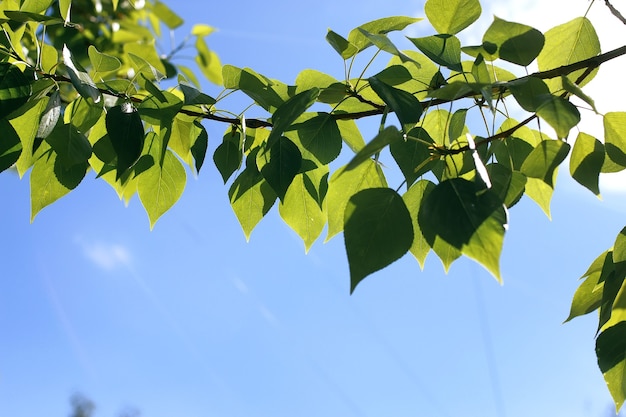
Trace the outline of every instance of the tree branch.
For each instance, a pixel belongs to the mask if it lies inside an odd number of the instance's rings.
[[[578,70],[587,69],[584,76],[588,75],[591,71],[606,62],[626,54],[626,45],[613,50],[578,62],[545,71],[541,71],[494,86],[494,93],[501,94],[508,89],[507,84],[532,77],[543,79],[549,79],[567,75]],[[386,108],[366,100],[366,104],[372,105],[374,109],[350,113],[332,113],[331,117],[335,120],[353,120],[383,114]],[[239,118],[219,116],[213,113],[193,110],[188,108],[183,108],[178,112],[191,116],[239,126],[243,122]],[[457,101],[461,99],[474,97],[478,96],[474,91],[452,99],[432,99],[421,102],[423,108],[445,104]],[[273,128],[273,123],[263,119],[245,118],[247,128]],[[125,94],[102,88],[98,88],[101,93],[124,99],[129,99],[135,103],[142,103],[142,99],[138,97],[129,97]],[[60,75],[39,72],[41,76],[61,82],[71,82],[70,78]],[[501,136],[489,138],[489,140],[495,140]],[[461,152],[457,148],[454,153]],[[484,140],[476,145],[485,143]]]
[[[608,1],[610,0],[605,0],[605,3],[606,5],[614,16],[619,19],[622,23],[626,24],[626,18]]]

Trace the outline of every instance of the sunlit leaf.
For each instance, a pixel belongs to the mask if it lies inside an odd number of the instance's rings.
[[[165,4],[157,0],[153,6],[152,11],[162,22],[166,24],[169,29],[175,29],[180,26],[184,23],[183,19],[174,12]]]
[[[608,388],[618,411],[624,403],[626,395],[626,322],[621,322],[607,329],[600,333],[596,340],[596,352],[599,367],[604,376]]]
[[[121,62],[117,57],[106,54],[100,52],[91,44],[88,49],[89,57],[94,71],[98,73],[104,73],[104,74],[117,71],[121,68]]]
[[[540,71],[553,69],[558,67],[587,59],[597,55],[601,52],[599,40],[592,23],[585,17],[578,17],[564,24],[555,27],[549,30],[545,34],[545,45],[537,59],[538,66]],[[552,91],[558,91],[562,86],[561,81],[559,78],[556,79],[546,81]],[[572,82],[576,82],[579,77],[587,70],[582,69],[571,73],[567,76]],[[581,87],[588,83],[597,74],[597,69],[594,69],[582,82],[578,84]]]
[[[409,187],[421,176],[430,170],[437,161],[431,158],[431,151],[430,147],[433,142],[433,140],[424,129],[418,128],[414,128],[407,136],[406,140],[396,141],[389,146],[392,155],[402,172]]]
[[[379,166],[375,161],[368,159],[353,169],[345,171],[345,167],[340,168],[334,172],[330,179],[327,199],[328,209],[328,229],[326,241],[330,240],[334,236],[342,231],[344,226],[344,214],[345,208],[351,196],[364,189],[371,188],[378,188],[387,186]]]
[[[565,142],[557,140],[547,140],[541,142],[527,157],[521,167],[521,172],[527,176],[540,179],[553,188],[554,184],[555,171],[568,154],[571,146]]]
[[[626,112],[610,112],[605,114],[603,118],[606,153],[610,160],[623,167],[626,167]]]
[[[334,160],[338,157],[342,147],[342,136],[336,120],[328,113],[319,112],[311,114],[305,114],[302,116],[307,116],[305,120],[294,123],[289,129],[296,132],[303,147],[308,151],[322,164],[327,164]]]
[[[377,35],[383,35],[393,31],[397,31],[405,29],[408,26],[421,20],[420,18],[416,18],[403,16],[393,16],[375,20],[361,25],[350,32],[347,40],[356,47],[357,51],[361,51],[372,45],[371,41],[364,35],[362,31]]]
[[[302,239],[305,245],[305,250],[308,251],[312,245],[322,232],[326,223],[326,213],[323,209],[323,202],[320,201],[320,193],[321,189],[327,188],[327,183],[328,167],[324,167],[319,169],[309,171],[297,175],[292,182],[287,191],[283,201],[279,206],[279,212],[281,217]]]
[[[346,39],[340,35],[329,29],[326,36],[326,40],[341,57],[345,60],[355,55],[358,51],[357,47],[351,43]]]
[[[209,49],[205,41],[202,37],[198,36],[195,44],[197,52],[196,60],[195,60],[201,71],[210,82],[219,85],[223,85],[222,68],[221,62],[217,54],[213,51]]]
[[[186,184],[186,175],[184,167],[181,163],[171,151],[166,151],[162,164],[155,164],[149,169],[138,176],[137,190],[141,201],[149,217],[151,230],[159,218],[172,207],[181,196]],[[157,154],[152,156],[156,160]]]
[[[74,62],[70,51],[65,44],[63,47],[63,61],[65,65],[72,84],[76,90],[82,97],[91,99],[95,103],[99,103],[101,99],[101,94],[94,82],[91,78],[79,65]]]
[[[547,217],[551,220],[551,201],[554,190],[551,186],[541,179],[529,177],[527,177],[525,189],[525,194],[533,200],[542,210]],[[556,169],[555,174],[553,178],[556,178]]]
[[[435,184],[427,180],[421,180],[411,186],[408,190],[402,197],[409,211],[412,222],[414,234],[414,239],[410,251],[419,263],[421,269],[423,269],[426,258],[431,249],[431,246],[424,236],[418,221],[418,216],[421,205],[424,199],[435,188]]]
[[[0,173],[14,165],[18,160],[22,152],[22,146],[19,135],[17,133],[6,119],[0,119],[0,131],[2,131],[2,135],[0,135]]]
[[[320,90],[317,88],[313,88],[297,94],[278,107],[272,116],[273,127],[267,142],[271,147],[277,139],[281,137],[286,130],[312,105],[320,94]]]
[[[570,130],[580,122],[580,113],[576,107],[572,103],[567,100],[557,96],[552,96],[550,99],[545,101],[537,108],[536,113],[539,116],[549,124],[555,131],[558,138],[562,139],[567,137]]]
[[[257,169],[255,163],[249,164],[234,181],[229,190],[229,197],[232,208],[243,230],[248,241],[252,231],[263,217],[267,214],[273,205],[277,198],[276,194]],[[253,154],[249,158],[256,159]]]
[[[443,34],[449,34],[453,35],[461,31],[470,25],[478,19],[482,11],[480,4],[478,0],[428,0],[425,5],[425,12],[428,19],[438,33]]]
[[[605,157],[605,149],[604,144],[592,136],[581,132],[577,137],[574,144],[570,160],[570,174],[575,180],[598,196],[600,195],[599,184],[599,176],[603,166]]]
[[[411,247],[414,238],[411,216],[401,196],[391,189],[387,188],[371,188],[360,191],[351,197],[346,207],[344,215],[344,236],[351,277],[351,293],[366,276],[387,266],[403,256]]]
[[[49,135],[45,139],[57,154],[56,163],[66,168],[69,168],[77,164],[86,164],[91,156],[92,148],[87,138],[81,133],[71,124],[58,123]]]

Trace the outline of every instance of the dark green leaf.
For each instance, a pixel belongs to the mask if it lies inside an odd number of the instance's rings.
[[[455,71],[462,71],[461,60],[461,44],[459,39],[452,35],[440,35],[442,34],[419,38],[409,38],[418,49],[434,62],[438,64],[446,67]]]
[[[411,216],[401,196],[391,189],[387,188],[374,188],[363,190],[352,196],[347,204],[344,216],[344,234],[351,279],[351,293],[366,276],[387,266],[401,257],[410,249],[414,238]]]
[[[563,98],[557,96],[553,96],[548,100],[547,100],[538,107],[536,111],[536,114],[547,122],[555,131],[559,139],[563,139],[567,137],[571,129],[577,125],[580,121],[580,114],[577,108],[569,101]]]
[[[4,62],[0,62],[0,119],[4,118],[27,102],[31,92],[31,82],[17,66]]]
[[[125,103],[108,109],[106,117],[106,128],[114,150],[117,155],[117,167],[116,179],[118,179],[138,160],[142,152],[144,143],[144,130],[140,115],[134,107],[129,103]]]
[[[596,352],[599,367],[604,376],[606,383],[615,403],[617,411],[621,408],[626,398],[626,322],[621,322],[603,331],[598,337],[596,341]]]
[[[213,156],[213,160],[223,179],[224,183],[226,183],[232,174],[241,166],[242,160],[242,146],[239,132],[228,132],[223,136],[223,141],[216,149]]]
[[[158,96],[152,95],[142,101],[138,108],[140,116],[147,122],[154,125],[169,125],[176,116],[184,104],[177,96],[167,91],[161,91],[161,100]]]
[[[403,140],[403,136],[397,128],[393,126],[389,126],[382,131],[378,135],[356,154],[350,162],[346,166],[344,172],[351,170],[355,168],[368,159],[379,152],[387,146]]]
[[[435,188],[435,184],[427,180],[421,180],[409,188],[407,192],[403,195],[403,199],[410,213],[412,221],[414,233],[414,239],[410,251],[417,260],[421,269],[423,269],[426,257],[430,251],[431,247],[424,236],[418,222],[418,215],[422,202],[427,195]]]
[[[184,96],[184,105],[212,105],[216,103],[215,99],[201,92],[195,88],[185,84],[181,83],[179,86]]]
[[[268,139],[268,143],[270,148],[283,134],[315,101],[321,92],[318,88],[313,88],[300,93],[299,93],[289,99],[279,107],[277,108],[272,116],[272,121],[273,125],[272,130]]]
[[[389,107],[397,116],[403,128],[403,132],[408,132],[414,127],[421,117],[423,109],[419,100],[413,95],[405,91],[393,87],[379,80],[375,76],[368,79],[371,87],[376,93]]]
[[[291,183],[300,170],[302,163],[302,158],[301,153],[297,146],[291,141],[285,137],[281,137],[270,147],[266,150],[259,152],[257,162],[260,158],[263,162],[261,170],[262,175],[275,192],[282,202]]]
[[[91,156],[92,152],[92,148],[90,143],[86,137],[81,133],[71,124],[58,123],[51,133],[45,139],[50,145],[57,155],[56,164],[60,164],[68,169],[74,165],[79,164],[83,164],[87,162]]]
[[[396,141],[389,146],[392,156],[400,168],[407,182],[407,187],[410,187],[415,181],[419,177],[431,170],[436,161],[431,159],[431,149],[429,144],[433,144],[433,140],[423,128],[414,128],[407,136],[406,140]]]
[[[329,29],[326,38],[327,41],[340,56],[345,60],[357,54],[358,50],[357,47],[352,44],[347,40],[340,35]]]
[[[190,150],[195,162],[195,166],[196,172],[199,172],[204,162],[208,146],[208,135],[206,130],[202,124],[198,122],[193,123],[199,128],[200,132],[193,143]]]
[[[528,66],[539,54],[544,46],[545,38],[541,32],[529,26],[504,20],[494,16],[494,21],[485,33],[483,37],[483,45],[487,44],[496,46],[497,50],[491,53],[494,59],[498,57],[509,62],[524,66]]]
[[[2,133],[0,136],[0,173],[14,165],[19,158],[22,152],[22,145],[18,134],[9,122],[5,119],[0,119],[0,130]]]
[[[86,99],[90,99],[95,103],[99,103],[101,99],[101,94],[91,77],[73,60],[70,50],[64,44],[63,51],[63,61],[65,65],[72,84],[79,94]]]
[[[330,114],[319,112],[314,116],[300,123],[293,124],[289,129],[296,130],[302,146],[317,158],[319,162],[325,165],[336,159],[341,150],[342,144],[342,136],[336,121]]]

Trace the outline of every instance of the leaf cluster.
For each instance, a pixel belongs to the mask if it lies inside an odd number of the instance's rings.
[[[177,46],[164,53],[158,42],[164,30],[173,31],[184,21],[161,1],[71,0],[7,0],[0,3],[0,125],[0,172],[15,168],[21,177],[30,172],[32,219],[47,206],[76,188],[90,171],[112,186],[126,203],[137,193],[152,225],[182,196],[188,171],[199,173],[207,157],[208,137],[204,121],[226,123],[226,131],[211,157],[228,190],[229,200],[247,238],[275,204],[281,217],[302,239],[307,251],[326,229],[326,241],[343,232],[353,291],[366,277],[410,253],[421,266],[432,251],[447,269],[463,254],[484,266],[497,280],[502,280],[499,263],[510,209],[523,198],[533,199],[548,216],[559,167],[569,157],[570,176],[599,197],[599,174],[626,169],[626,112],[596,114],[604,120],[604,136],[599,139],[587,132],[570,133],[581,121],[581,111],[596,112],[594,100],[582,91],[603,63],[626,53],[626,47],[602,54],[593,24],[583,16],[545,31],[495,17],[478,45],[462,45],[459,33],[476,22],[482,11],[478,0],[427,0],[424,12],[435,32],[428,36],[408,39],[414,48],[402,50],[390,35],[424,19],[398,16],[384,18],[355,27],[346,37],[329,29],[325,39],[343,60],[343,78],[304,69],[291,86],[246,68],[223,65],[204,40],[214,29],[200,24]],[[597,356],[618,408],[626,397],[621,286],[625,276],[620,236],[614,247],[595,261],[574,298],[571,317],[601,309]],[[176,62],[184,49],[193,49],[198,71],[222,90],[210,95],[201,91],[195,71]],[[266,117],[245,119],[246,109],[235,111],[221,108],[224,98],[235,92],[243,96]],[[356,121],[364,117],[380,117],[380,128],[365,141]],[[383,70],[372,70],[371,63],[385,55],[388,60]],[[364,68],[356,68],[358,57],[370,57]],[[539,71],[528,75],[527,66],[536,64]]]

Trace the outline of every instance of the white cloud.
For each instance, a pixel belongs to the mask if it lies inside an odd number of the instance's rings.
[[[84,256],[100,268],[106,270],[112,270],[121,267],[129,267],[131,260],[131,256],[130,252],[126,246],[119,244],[115,244],[99,242],[85,242],[82,238],[78,237],[76,241],[81,248]]]

